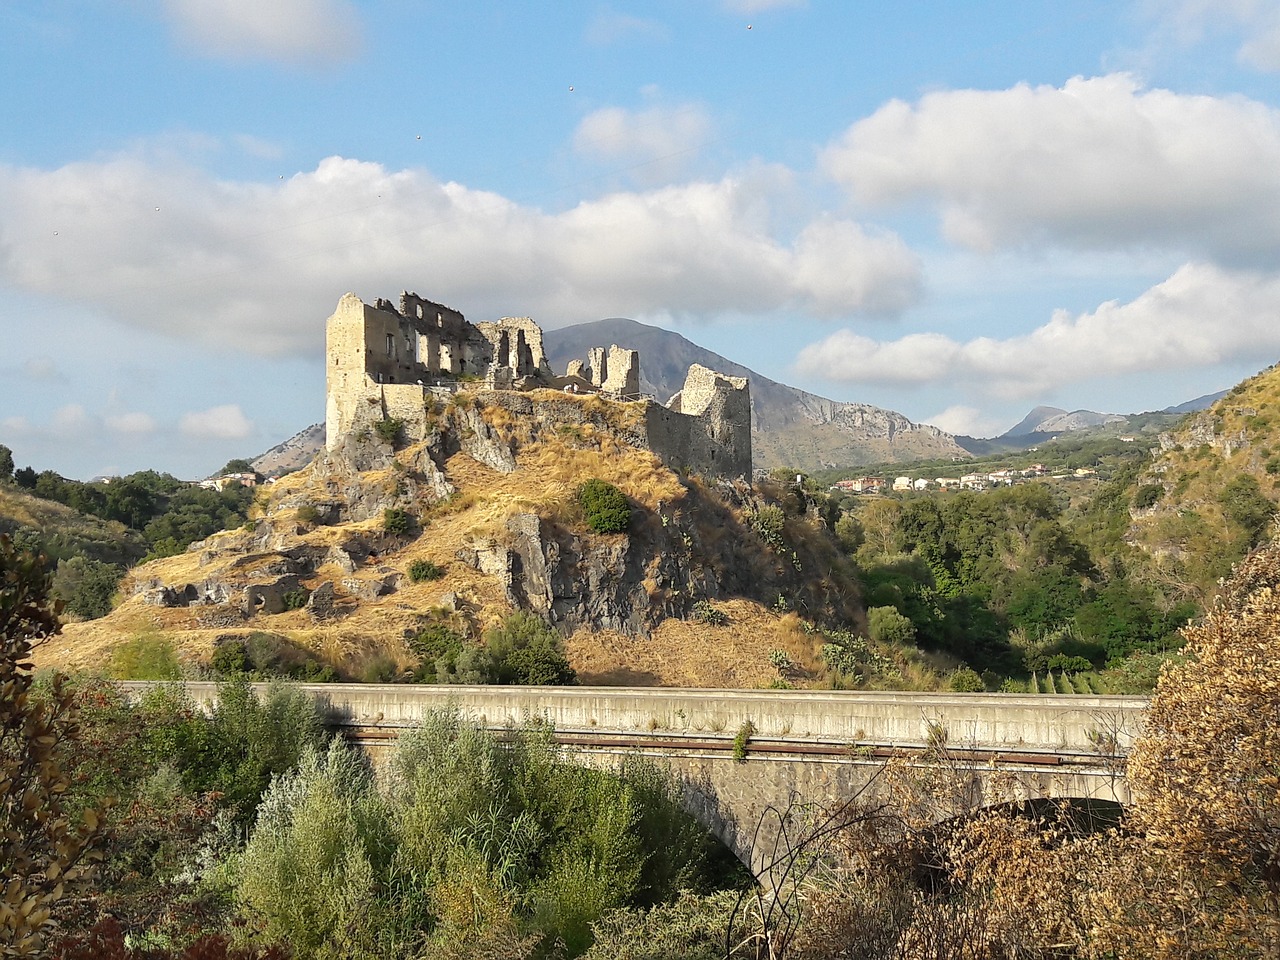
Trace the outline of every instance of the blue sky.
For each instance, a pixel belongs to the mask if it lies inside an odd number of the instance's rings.
[[[529,314],[547,329],[617,315],[666,326],[764,374],[835,399],[874,403],[956,432],[996,435],[1039,403],[1124,413],[1158,408],[1226,387],[1280,359],[1280,10],[1275,0],[1170,0],[960,3],[842,0],[652,0],[648,2],[411,2],[407,0],[11,0],[0,6],[0,131],[0,438],[22,463],[80,478],[151,467],[197,478],[235,456],[254,454],[323,417],[323,321],[348,289],[369,301],[408,289],[455,306],[473,320]]]

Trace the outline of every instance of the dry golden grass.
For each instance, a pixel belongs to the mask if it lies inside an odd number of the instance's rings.
[[[566,654],[583,684],[753,689],[767,687],[779,677],[770,660],[771,651],[784,648],[796,663],[808,656],[806,644],[796,642],[803,633],[793,613],[780,618],[756,602],[740,598],[714,603],[715,608],[727,614],[730,622],[722,627],[673,619],[664,620],[649,638],[633,638],[610,632],[579,631],[566,640]],[[803,636],[804,641],[811,646],[816,637]],[[806,680],[799,680],[796,686],[806,686]]]
[[[584,479],[595,477],[616,485],[644,511],[636,536],[657,543],[659,506],[667,517],[684,510],[700,517],[705,490],[694,492],[654,454],[620,443],[610,432],[587,423],[566,433],[543,430],[519,448],[516,471],[502,474],[461,453],[453,456],[442,467],[457,492],[450,500],[421,509],[422,534],[403,542],[383,536],[379,518],[356,524],[308,527],[296,521],[297,499],[330,500],[332,493],[310,467],[284,478],[270,490],[272,527],[314,547],[332,547],[360,532],[381,545],[377,556],[351,574],[330,563],[302,582],[311,590],[327,581],[334,584],[343,617],[326,623],[314,623],[305,610],[258,616],[242,624],[214,627],[200,625],[216,608],[158,609],[132,596],[107,618],[73,626],[38,656],[42,666],[99,667],[110,661],[111,650],[143,629],[163,631],[185,662],[207,661],[217,637],[260,630],[286,637],[346,674],[358,676],[371,664],[392,661],[399,670],[413,665],[404,637],[417,631],[450,594],[476,634],[501,621],[511,610],[501,580],[479,573],[457,556],[489,541],[504,542],[512,516],[531,513],[576,527],[581,522],[575,492]],[[807,633],[794,613],[780,618],[755,601],[737,598],[717,604],[731,619],[724,627],[667,619],[647,639],[580,631],[566,642],[569,660],[585,682],[759,688],[779,678],[769,653],[782,648],[801,672],[814,677],[822,667],[816,656],[821,637]],[[249,551],[250,534],[234,531],[211,538],[206,550],[157,561],[135,571],[126,586],[153,580],[176,586],[222,576],[236,584],[254,567],[229,568]],[[643,415],[643,404],[616,405],[593,396],[569,399],[599,423],[632,422]],[[404,574],[397,592],[371,600],[355,600],[350,582],[384,578],[390,570]],[[524,426],[505,407],[469,397],[490,424],[505,432]],[[414,584],[407,575],[412,563],[427,559],[445,571],[441,579]],[[714,546],[724,543],[729,558],[733,532],[717,520],[699,534]],[[393,489],[403,472],[396,468],[362,474],[361,481]],[[406,467],[423,455],[420,443],[397,454]],[[722,519],[723,508],[708,515]]]

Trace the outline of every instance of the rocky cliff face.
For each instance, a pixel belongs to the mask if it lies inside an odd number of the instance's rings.
[[[495,606],[533,611],[567,634],[585,628],[642,637],[667,618],[685,618],[696,601],[746,596],[766,605],[800,605],[814,616],[856,617],[856,593],[838,576],[839,558],[823,535],[765,544],[748,527],[749,516],[766,504],[761,494],[739,483],[710,486],[678,478],[651,453],[626,442],[635,423],[623,406],[588,398],[494,394],[440,410],[427,437],[400,449],[365,430],[347,435],[305,469],[272,486],[263,516],[250,527],[194,544],[188,556],[140,568],[132,582],[137,603],[189,613],[195,627],[265,626],[264,618],[290,616],[318,624],[352,621],[363,612],[376,611],[384,623],[412,633],[427,587],[413,584],[407,574],[414,559],[426,556],[447,572],[429,603],[472,617],[478,630]],[[633,505],[630,531],[602,536],[586,529],[572,492],[590,476],[606,479],[622,488]],[[802,499],[791,493],[792,531],[809,530]],[[412,522],[404,533],[385,530],[386,511],[402,511]]]

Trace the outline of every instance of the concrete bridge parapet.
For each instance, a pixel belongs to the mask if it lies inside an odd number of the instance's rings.
[[[539,720],[551,723],[563,748],[586,765],[607,766],[623,754],[638,753],[660,758],[685,782],[688,808],[754,869],[769,858],[759,847],[773,838],[754,834],[768,811],[782,809],[795,798],[833,805],[867,787],[890,756],[924,764],[941,750],[964,766],[979,799],[1004,800],[1012,788],[1018,799],[1075,798],[1127,803],[1122,761],[1143,723],[1148,700],[1139,697],[958,694],[839,691],[762,691],[641,688],[447,686],[392,684],[300,684],[323,708],[333,726],[377,755],[429,711],[452,708],[494,730]],[[215,683],[188,682],[187,689],[196,702],[215,702],[218,689]],[[150,685],[125,683],[130,690]]]

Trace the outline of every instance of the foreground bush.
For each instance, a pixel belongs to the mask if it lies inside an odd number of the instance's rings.
[[[50,579],[44,570],[44,558],[14,547],[8,535],[0,535],[0,872],[0,956],[34,956],[43,954],[44,938],[54,924],[54,911],[68,894],[82,890],[90,878],[101,821],[99,811],[84,807],[78,822],[70,816],[65,795],[67,784],[64,766],[67,750],[78,734],[75,704],[62,676],[54,679],[45,698],[32,697],[33,673],[29,656],[32,648],[60,632],[56,606],[49,601]]]
[[[698,825],[678,809],[674,785],[651,766],[630,760],[611,773],[587,770],[564,760],[545,729],[534,727],[499,738],[450,712],[430,714],[419,728],[403,736],[386,768],[386,790],[377,791],[364,761],[341,743],[307,757],[297,770],[272,784],[241,862],[237,898],[268,939],[291,944],[300,957],[421,955],[450,956],[525,956],[554,949],[579,956],[592,942],[592,925],[614,907],[648,907],[671,900],[682,889],[705,890],[741,875]]]

